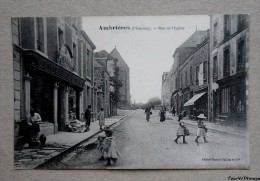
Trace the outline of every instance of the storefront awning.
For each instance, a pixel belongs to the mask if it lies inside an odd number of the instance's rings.
[[[202,93],[194,95],[191,99],[184,104],[184,106],[189,106],[194,105],[195,102],[201,97],[205,94],[207,93],[205,92]]]

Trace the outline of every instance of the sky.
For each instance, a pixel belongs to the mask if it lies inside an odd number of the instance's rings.
[[[161,97],[162,77],[163,72],[169,72],[174,62],[173,56],[175,49],[183,43],[190,36],[197,30],[205,30],[209,29],[210,17],[206,15],[193,15],[191,16],[124,16],[118,17],[114,16],[94,17],[84,17],[82,20],[83,29],[95,45],[96,49],[95,51],[105,50],[109,53],[116,47],[124,60],[128,65],[130,69],[130,93],[132,102],[139,103],[146,103],[150,97]],[[117,30],[101,30],[100,26],[105,27],[110,27],[120,26],[129,28]]]

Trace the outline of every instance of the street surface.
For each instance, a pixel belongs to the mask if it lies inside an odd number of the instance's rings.
[[[175,169],[188,168],[235,168],[243,168],[247,167],[249,158],[248,141],[248,137],[209,131],[207,134],[207,139],[209,143],[203,143],[203,138],[199,138],[200,144],[195,143],[196,133],[197,129],[194,127],[187,127],[190,131],[191,135],[186,137],[187,144],[182,144],[182,138],[178,139],[179,144],[176,144],[174,141],[178,127],[177,121],[168,119],[164,122],[159,121],[159,111],[153,111],[151,118],[151,122],[146,122],[144,112],[143,110],[135,110],[134,114],[117,126],[113,128],[113,136],[115,137],[116,143],[120,152],[120,156],[116,164],[108,168],[119,169],[144,169],[148,168],[152,169],[161,168]],[[71,168],[76,169],[92,169],[105,168],[106,161],[97,161],[100,156],[99,150],[94,149],[91,150],[75,151],[68,155],[60,161],[50,165],[46,168],[53,169],[67,169]],[[97,137],[93,137],[88,143],[94,142]]]

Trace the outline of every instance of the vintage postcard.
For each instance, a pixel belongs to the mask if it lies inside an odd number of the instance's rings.
[[[250,163],[247,113],[248,109],[248,86],[250,19],[248,14],[219,14],[214,15],[162,16],[44,17],[15,17],[11,19],[13,51],[14,95],[14,166],[17,169],[224,169],[247,169]]]

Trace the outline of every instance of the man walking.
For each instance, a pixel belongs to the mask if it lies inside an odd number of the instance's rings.
[[[86,129],[85,132],[89,131],[90,129],[91,115],[91,105],[88,105],[88,107],[85,112],[86,125]]]

